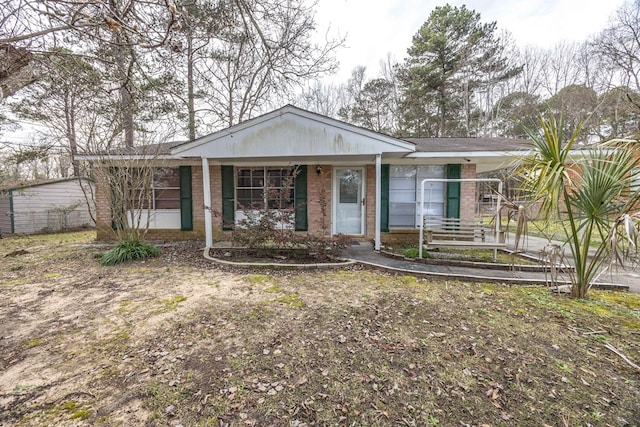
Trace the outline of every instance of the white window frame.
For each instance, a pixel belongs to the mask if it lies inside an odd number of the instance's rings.
[[[252,209],[252,213],[257,213],[265,207],[263,206],[268,206],[269,179],[268,170],[287,170],[291,173],[295,173],[295,168],[287,166],[278,167],[276,166],[245,166],[234,168],[234,193],[235,215],[235,221],[236,225],[247,217],[239,202],[238,193],[238,189],[261,189],[263,198],[261,207],[258,209]],[[262,179],[262,187],[245,186],[239,187],[238,183],[241,170],[257,170],[261,168],[263,172]],[[282,221],[276,225],[280,228],[289,229],[295,228],[295,210],[292,216],[293,223]],[[293,210],[295,202],[295,177],[294,175],[291,191],[290,206]],[[283,210],[282,208],[270,208],[270,211],[275,212]],[[284,187],[273,187],[278,190]]]

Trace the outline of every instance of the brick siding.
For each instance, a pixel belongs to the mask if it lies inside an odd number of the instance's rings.
[[[365,213],[365,238],[370,239],[375,239],[375,213],[376,209],[375,205],[376,201],[376,182],[375,165],[367,165],[365,170],[366,180]]]
[[[460,219],[473,219],[475,215],[477,202],[476,191],[477,184],[474,182],[463,182],[461,186],[460,203]],[[462,164],[461,171],[461,179],[471,179],[476,178],[476,164]]]
[[[332,229],[332,169],[331,165],[320,165],[322,173],[318,174],[316,170],[317,165],[308,165],[307,170],[307,207],[308,233],[316,235],[331,235]],[[325,198],[324,205],[325,211],[323,219],[321,196]]]
[[[316,173],[316,165],[308,165],[307,180],[307,200],[308,232],[317,235],[330,235],[332,230],[333,169],[331,165],[321,165],[321,174]],[[202,166],[192,166],[193,231],[182,231],[178,229],[153,229],[148,231],[147,238],[155,240],[205,240],[205,209],[204,204]],[[228,237],[229,231],[222,232],[222,194],[221,167],[217,165],[209,165],[213,240],[221,240]],[[112,240],[115,236],[111,228],[111,214],[107,194],[100,181],[96,182],[96,215],[98,240]],[[365,239],[375,238],[375,212],[376,186],[375,165],[368,165],[365,169],[366,192],[365,199]],[[476,198],[476,183],[462,183],[461,188],[461,218],[472,218],[475,212]],[[414,231],[408,233],[382,233],[383,239],[387,241],[402,240],[413,240]],[[475,178],[476,168],[475,164],[462,164],[461,178]],[[320,199],[323,192],[326,199],[324,225]]]

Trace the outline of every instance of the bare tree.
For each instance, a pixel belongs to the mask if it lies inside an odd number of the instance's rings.
[[[188,111],[188,134],[190,139],[219,126],[230,126],[264,111],[282,100],[291,98],[290,93],[302,88],[308,81],[334,71],[337,66],[334,57],[334,51],[342,45],[342,40],[326,39],[324,44],[317,44],[310,39],[316,28],[313,15],[314,3],[301,0],[282,2],[271,0],[220,1],[212,3],[200,0],[193,0],[183,6],[181,18],[183,29],[175,34],[170,45],[173,58],[168,58],[179,72],[185,85],[177,97]],[[210,16],[216,16],[217,20],[211,21]]]
[[[640,37],[639,33],[640,25],[640,0],[627,0],[614,14],[610,20],[609,26],[598,35],[593,43],[596,52],[608,59],[621,73],[621,84],[633,88],[636,92],[640,92]]]
[[[325,83],[316,80],[310,83],[307,87],[303,89],[301,93],[295,101],[300,107],[329,117],[337,118],[339,110],[345,103],[344,98],[345,88],[343,84]]]
[[[558,93],[562,89],[568,86],[582,83],[582,79],[580,73],[580,69],[577,65],[577,59],[580,46],[578,43],[564,41],[557,44],[543,56],[542,71],[543,78],[542,81],[542,88],[546,91],[545,96],[552,96]]]

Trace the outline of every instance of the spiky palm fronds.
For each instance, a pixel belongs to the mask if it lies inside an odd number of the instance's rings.
[[[563,219],[566,242],[573,256],[575,271],[571,277],[573,283],[572,296],[585,297],[607,257],[613,253],[616,257],[620,242],[617,228],[621,225],[617,220],[622,217],[627,231],[632,229],[624,215],[630,213],[638,206],[640,193],[632,188],[633,171],[638,165],[638,155],[624,146],[608,150],[583,150],[578,161],[570,156],[580,130],[581,126],[565,141],[562,120],[558,121],[553,117],[541,119],[541,133],[528,132],[533,144],[533,149],[522,161],[519,170],[523,180],[522,188],[540,203],[540,213],[546,224]],[[599,237],[601,242],[592,249],[592,237]]]

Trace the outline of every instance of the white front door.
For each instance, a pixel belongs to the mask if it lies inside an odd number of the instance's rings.
[[[335,168],[334,173],[334,233],[338,233],[354,235],[364,235],[364,217],[365,211],[364,207],[365,203],[364,194],[364,168]]]

